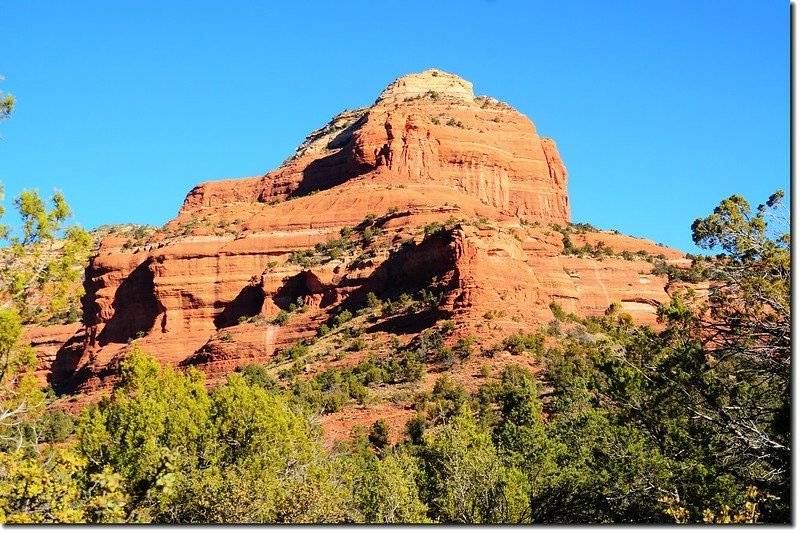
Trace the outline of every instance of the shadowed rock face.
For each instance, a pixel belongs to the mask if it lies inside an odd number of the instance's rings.
[[[599,314],[616,300],[639,321],[655,324],[655,306],[668,299],[667,277],[651,275],[648,261],[606,257],[601,260],[562,255],[562,234],[548,226],[570,222],[566,169],[552,140],[540,137],[530,120],[504,103],[489,97],[475,97],[470,82],[435,69],[399,78],[387,87],[372,106],[344,112],[310,135],[281,167],[262,176],[203,183],[190,190],[177,217],[141,247],[126,249],[119,237],[108,236],[86,269],[83,328],[68,328],[56,335],[38,329],[32,333],[41,348],[40,372],[54,382],[88,394],[110,386],[117,362],[135,336],[142,347],[168,364],[200,366],[213,380],[243,363],[269,361],[278,349],[309,336],[339,308],[359,309],[370,291],[384,299],[425,289],[441,295],[436,307],[370,324],[367,333],[413,335],[442,319],[453,320],[460,336],[475,332],[483,343],[522,329],[533,329],[551,320],[550,302],[558,302],[568,313]],[[603,231],[574,237],[575,246],[603,244],[617,252],[642,250],[680,263],[684,254],[643,240]],[[334,255],[318,252],[314,261],[301,259],[305,252],[343,235],[350,246]],[[293,313],[286,324],[271,324],[268,320],[293,306],[304,305],[304,313]],[[69,349],[58,350],[61,337]],[[487,330],[487,315],[496,316]],[[356,228],[350,235],[341,228]]]

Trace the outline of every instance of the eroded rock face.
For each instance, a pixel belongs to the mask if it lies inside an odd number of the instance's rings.
[[[569,205],[566,188],[566,171],[553,140],[539,137],[531,120],[494,98],[474,96],[471,83],[436,69],[399,78],[383,91],[373,106],[340,114],[324,127],[312,133],[284,165],[260,178],[205,183],[193,188],[184,203],[182,214],[204,208],[236,203],[267,202],[331,188],[358,177],[394,183],[414,183],[454,188],[506,213],[545,222],[565,223],[569,221]]]
[[[213,381],[244,363],[269,361],[279,349],[314,334],[337,310],[362,308],[369,291],[385,299],[425,289],[442,296],[435,308],[376,322],[367,329],[368,334],[415,335],[442,319],[454,320],[460,334],[476,333],[487,343],[504,334],[535,328],[551,320],[550,301],[580,315],[600,314],[616,300],[639,321],[655,324],[655,306],[669,298],[667,277],[650,275],[651,263],[608,256],[601,260],[563,255],[562,234],[551,226],[569,224],[566,169],[552,140],[540,137],[531,121],[507,105],[488,97],[474,97],[471,83],[436,69],[401,77],[386,88],[372,106],[342,113],[311,135],[281,167],[262,176],[200,184],[188,194],[177,217],[142,246],[126,248],[119,238],[108,237],[86,269],[83,330],[59,332],[71,349],[62,353],[63,364],[47,374],[48,361],[54,361],[59,337],[37,332],[42,342],[42,376],[86,393],[109,387],[119,359],[135,342],[167,364],[200,366]],[[641,250],[680,263],[684,254],[638,239],[610,233],[592,232],[574,236],[575,245],[602,243],[616,252]],[[305,252],[336,239],[348,244],[338,252]],[[302,307],[280,325],[269,321],[291,308]],[[487,331],[487,316],[494,317]]]

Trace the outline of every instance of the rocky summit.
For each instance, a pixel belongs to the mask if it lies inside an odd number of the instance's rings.
[[[655,325],[656,309],[673,291],[666,275],[653,274],[653,257],[679,266],[688,262],[682,253],[645,240],[570,223],[567,172],[553,140],[540,136],[530,119],[496,98],[474,95],[472,84],[454,75],[433,69],[395,79],[369,107],[344,111],[310,135],[280,167],[260,176],[200,183],[188,193],[176,218],[154,233],[137,237],[108,234],[86,268],[82,324],[29,328],[28,335],[39,355],[40,375],[77,405],[112,386],[120,359],[135,345],[171,365],[199,367],[212,382],[246,363],[263,363],[276,375],[289,371],[313,375],[327,368],[353,365],[392,346],[417,346],[433,331],[441,334],[446,345],[468,337],[476,340],[476,352],[513,333],[532,331],[553,320],[553,301],[565,312],[583,315],[601,314],[615,301],[637,321]],[[401,421],[414,413],[402,397],[387,391],[368,407],[351,407],[326,416],[326,431],[335,438],[353,425],[370,423],[378,418]],[[468,388],[484,363],[467,356],[447,366]],[[442,364],[431,364],[419,388],[431,387]],[[501,353],[489,361],[492,374],[515,357]],[[296,346],[303,346],[302,364],[288,356]]]

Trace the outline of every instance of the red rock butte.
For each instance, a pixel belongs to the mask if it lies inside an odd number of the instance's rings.
[[[644,254],[661,255],[676,263],[683,261],[683,253],[610,231],[573,232],[574,245],[599,245],[620,252],[644,252],[632,260],[611,254],[601,259],[564,254],[564,236],[558,230],[571,222],[566,170],[553,140],[539,136],[531,120],[495,98],[474,95],[472,84],[454,75],[433,69],[401,77],[389,85],[369,107],[345,111],[311,134],[279,168],[261,176],[203,183],[190,190],[177,217],[145,242],[131,244],[125,237],[107,236],[86,269],[83,324],[31,329],[28,334],[39,354],[41,375],[62,390],[93,393],[112,384],[119,360],[132,346],[131,340],[167,364],[198,366],[213,380],[247,362],[269,362],[281,348],[314,334],[338,310],[362,308],[369,291],[386,300],[424,289],[440,296],[438,305],[418,313],[379,319],[366,327],[366,334],[394,335],[407,340],[442,319],[452,320],[456,337],[475,333],[483,343],[519,330],[531,331],[552,320],[551,301],[578,315],[600,314],[615,300],[638,321],[654,324],[656,307],[670,297],[667,277],[653,275]],[[305,313],[291,312],[283,325],[268,321],[293,305],[304,304]],[[335,238],[342,244],[340,253],[326,253]],[[340,364],[320,357],[318,365]]]

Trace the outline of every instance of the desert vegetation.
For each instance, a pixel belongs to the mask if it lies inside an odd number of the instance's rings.
[[[660,330],[637,324],[615,304],[601,317],[579,317],[552,303],[553,322],[533,331],[522,331],[480,351],[475,337],[459,338],[452,322],[444,320],[420,334],[409,346],[396,343],[376,354],[308,376],[301,372],[317,343],[336,338],[335,354],[370,351],[373,342],[359,324],[371,316],[400,314],[437,306],[439,295],[427,289],[383,301],[370,293],[362,310],[339,309],[320,329],[316,338],[287,347],[277,359],[282,368],[248,364],[229,374],[222,384],[210,388],[199,371],[165,368],[136,345],[119,364],[119,378],[111,394],[74,417],[53,407],[54,393],[35,384],[33,351],[22,342],[22,324],[58,308],[31,308],[18,291],[71,283],[72,267],[92,242],[81,231],[64,225],[69,210],[62,198],[54,197],[52,210],[33,194],[17,202],[23,216],[22,232],[12,239],[2,275],[6,306],[0,311],[0,422],[0,522],[205,523],[213,522],[466,523],[788,522],[790,518],[790,267],[788,227],[779,192],[754,211],[739,195],[724,200],[713,213],[692,226],[694,242],[720,255],[697,259],[690,273],[710,282],[710,294],[704,300],[685,290],[659,309]],[[436,370],[433,387],[411,392],[412,415],[398,436],[380,419],[331,448],[325,446],[319,417],[351,405],[368,405],[374,387],[419,383]],[[446,370],[454,362],[503,352],[533,364],[535,371],[512,363],[494,376],[484,364],[479,386],[470,391]],[[328,261],[361,245],[376,216],[357,230],[346,230],[305,257]],[[76,247],[55,255],[42,253],[58,237]],[[279,327],[303,309],[296,307],[270,320]],[[429,236],[449,227],[445,224],[422,229]],[[668,276],[679,275],[655,262]]]

